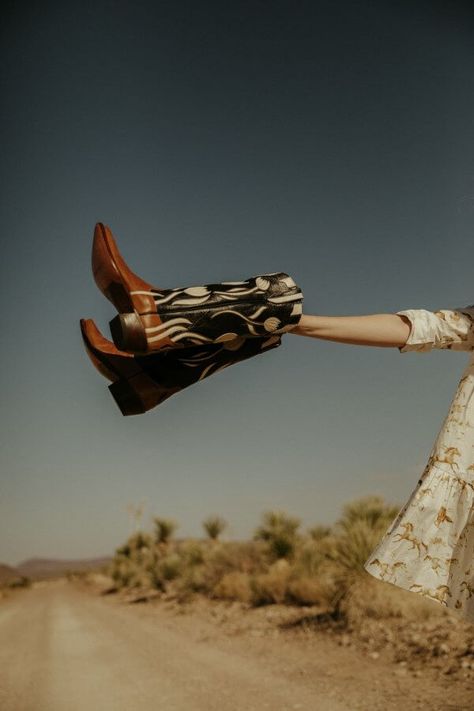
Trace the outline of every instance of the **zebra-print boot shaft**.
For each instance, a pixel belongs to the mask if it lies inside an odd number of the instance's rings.
[[[150,290],[156,306],[156,314],[125,314],[115,319],[111,326],[116,345],[123,350],[135,352],[152,352],[157,350],[231,341],[240,336],[247,338],[264,337],[273,334],[282,334],[292,329],[301,319],[303,294],[291,277],[283,271],[255,276],[243,281],[235,281],[163,290]],[[131,298],[145,296],[143,291],[130,291]]]
[[[303,293],[289,275],[283,272],[263,274],[241,281],[229,281],[168,289],[156,288],[132,272],[121,255],[109,228],[99,222],[95,227],[92,255],[92,266],[95,280],[101,291],[115,306],[119,314],[111,323],[111,330],[115,345],[121,350],[134,354],[147,354],[161,350],[227,342],[239,337],[251,338],[266,337],[272,334],[281,335],[298,324],[302,314]]]

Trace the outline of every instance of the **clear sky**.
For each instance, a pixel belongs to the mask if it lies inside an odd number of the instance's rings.
[[[79,557],[109,554],[129,534],[128,504],[145,500],[144,527],[155,514],[178,519],[180,535],[200,535],[202,518],[217,512],[229,520],[231,538],[250,535],[264,510],[278,507],[302,518],[304,525],[333,522],[346,501],[375,492],[402,506],[416,484],[466,363],[466,352],[401,353],[396,349],[358,347],[286,335],[280,348],[224,371],[180,393],[146,415],[123,418],[82,348],[78,319],[92,316],[106,334],[114,311],[95,286],[89,265],[94,222],[109,224],[131,269],[158,286],[173,287],[239,279],[280,270],[292,275],[304,293],[304,312],[337,315],[391,312],[408,308],[446,308],[473,304],[474,138],[474,19],[468,3],[349,0],[208,2],[105,0],[90,2],[10,2],[3,11],[1,53],[1,275],[2,305],[0,561],[14,564],[29,556]]]

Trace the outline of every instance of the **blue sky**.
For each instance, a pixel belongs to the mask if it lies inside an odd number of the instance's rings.
[[[177,395],[146,415],[124,419],[83,351],[78,319],[92,316],[105,333],[114,309],[96,289],[89,266],[92,235],[97,220],[109,224],[130,267],[156,286],[171,287],[238,279],[280,270],[291,274],[304,292],[304,312],[334,315],[394,312],[406,308],[446,308],[472,304],[474,75],[473,20],[467,3],[393,2],[139,2],[100,0],[96,3],[9,3],[2,32],[2,229],[3,363],[1,379],[0,561],[14,563],[31,556],[79,557],[111,553],[129,533],[128,504],[145,500],[144,527],[154,514],[176,518],[180,535],[200,535],[202,519],[214,512],[229,520],[229,537],[250,536],[264,509],[281,508],[302,518],[304,525],[333,522],[345,501],[374,492],[402,506],[417,482],[468,357],[465,353],[400,354],[398,350],[345,345],[286,335],[280,348],[229,369]]]

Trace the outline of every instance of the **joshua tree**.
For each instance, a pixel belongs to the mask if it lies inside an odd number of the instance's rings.
[[[343,514],[337,522],[336,527],[344,532],[349,532],[354,524],[358,522],[364,522],[369,528],[385,530],[398,513],[400,507],[387,504],[381,496],[366,496],[350,502],[343,507]]]
[[[116,550],[116,554],[131,558],[134,554],[139,553],[151,547],[151,539],[149,535],[139,531],[138,531],[127,538],[126,543]]]
[[[206,533],[211,540],[217,541],[219,537],[227,526],[227,522],[221,517],[216,515],[214,516],[210,516],[202,522],[203,527]]]
[[[266,541],[269,545],[270,551],[275,558],[288,558],[293,556],[298,537],[297,532],[301,522],[298,518],[292,517],[282,511],[268,511],[263,514],[263,524],[256,531],[254,535],[254,539]]]
[[[343,507],[343,513],[334,526],[334,531],[336,535],[328,540],[329,544],[326,548],[326,553],[329,558],[336,562],[346,570],[361,574],[365,562],[398,512],[398,507],[389,505],[380,496],[368,496],[350,502]]]
[[[157,543],[162,544],[168,544],[178,526],[178,525],[175,521],[158,517],[156,517],[153,519],[155,526],[155,538]]]

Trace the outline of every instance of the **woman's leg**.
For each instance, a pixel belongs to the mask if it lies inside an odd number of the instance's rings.
[[[309,315],[303,314],[298,324],[287,333],[340,342],[348,344],[387,347],[402,347],[406,342],[410,333],[411,325],[409,319],[405,316],[400,316],[396,314],[378,314],[358,316],[331,316]]]

